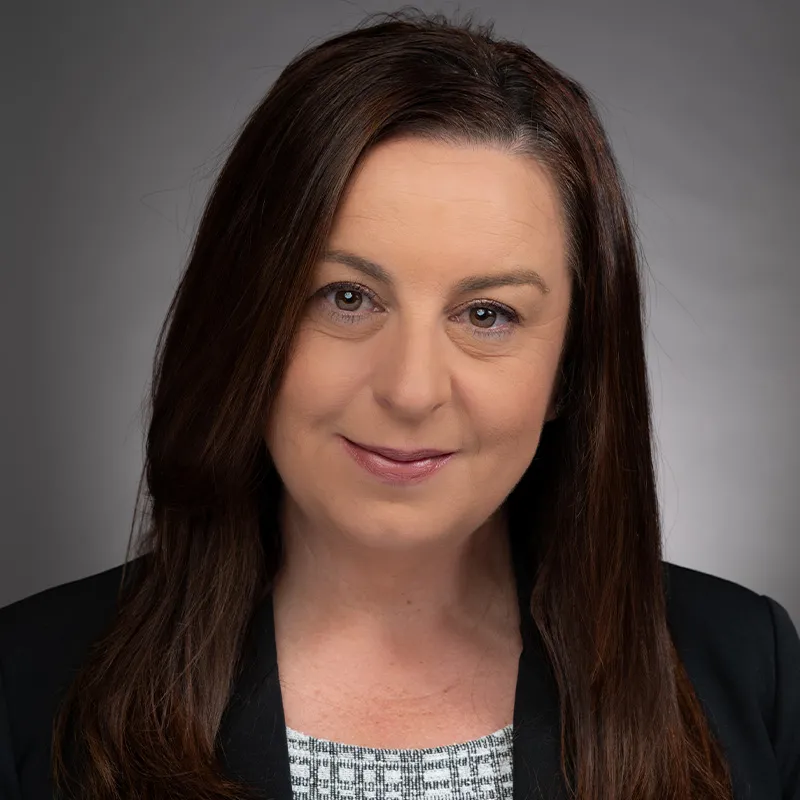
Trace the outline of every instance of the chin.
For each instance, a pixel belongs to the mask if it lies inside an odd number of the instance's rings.
[[[471,526],[470,515],[442,515],[442,502],[438,496],[430,501],[417,503],[407,500],[367,500],[343,507],[329,509],[328,524],[340,531],[343,536],[361,545],[389,549],[410,549],[450,538],[464,531],[476,529],[480,523]],[[355,493],[349,492],[339,496],[352,498]]]

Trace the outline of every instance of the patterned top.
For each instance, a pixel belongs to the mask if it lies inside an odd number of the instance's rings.
[[[286,726],[293,796],[298,800],[419,800],[509,800],[513,797],[512,754],[512,724],[478,739],[451,745],[420,749],[378,749],[340,743],[313,737]]]

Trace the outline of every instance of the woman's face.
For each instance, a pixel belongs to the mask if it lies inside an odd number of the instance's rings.
[[[383,143],[366,156],[339,208],[327,248],[330,255],[318,264],[308,305],[277,400],[265,431],[265,441],[286,488],[290,514],[315,529],[339,533],[366,546],[394,548],[425,544],[477,530],[498,508],[529,466],[549,412],[571,297],[563,222],[554,184],[541,166],[531,160],[488,148],[478,149],[407,139]],[[349,444],[409,451],[432,449],[454,453],[451,457],[426,462],[437,469],[422,477],[424,464],[395,465]]]

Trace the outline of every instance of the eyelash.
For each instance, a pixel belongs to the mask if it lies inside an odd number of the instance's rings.
[[[376,294],[361,284],[350,282],[335,282],[324,286],[315,293],[312,299],[318,298],[323,299],[332,292],[344,290],[355,291],[362,294],[370,300],[376,302]],[[476,308],[488,308],[508,318],[512,328],[520,322],[520,317],[513,309],[491,300],[477,300],[462,309],[460,313]],[[512,333],[511,328],[503,328],[493,332],[494,328],[481,329],[473,328],[473,334],[476,338],[489,339],[497,339],[506,337]],[[356,324],[358,320],[358,314],[344,312],[338,309],[329,309],[325,311],[333,318],[348,324]]]

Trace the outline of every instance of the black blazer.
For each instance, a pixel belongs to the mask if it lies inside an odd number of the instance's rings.
[[[800,637],[783,605],[736,583],[664,561],[670,630],[715,733],[719,736],[731,765],[736,800],[800,800]],[[0,609],[0,799],[5,800],[51,800],[53,795],[49,772],[51,725],[56,705],[91,644],[113,620],[122,566],[45,590]],[[257,608],[244,670],[223,717],[220,738],[227,773],[265,791],[273,800],[291,800],[290,772],[277,665],[271,597],[267,597]],[[559,727],[557,690],[524,598],[529,596],[530,578],[516,566],[523,644],[519,664],[514,712],[513,780],[515,800],[566,797],[559,771]]]

